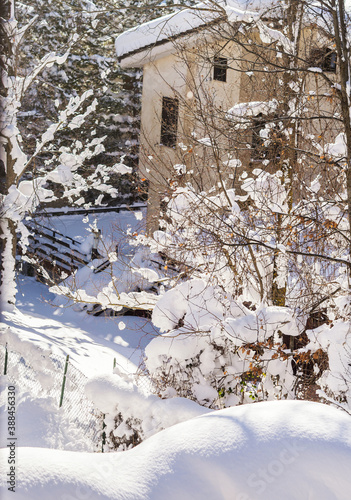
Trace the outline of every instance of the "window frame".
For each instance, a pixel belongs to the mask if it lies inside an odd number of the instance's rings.
[[[179,106],[179,99],[170,97],[164,95],[162,98],[161,122],[160,141],[160,145],[172,148],[176,147],[178,130]]]
[[[323,72],[336,73],[337,67],[337,55],[336,51],[330,48],[326,47],[315,47],[311,49],[309,60],[309,65],[313,67],[315,66],[320,67]]]
[[[220,56],[214,56],[213,61],[213,80],[222,82],[226,83],[227,81],[228,64],[228,60],[226,57]]]

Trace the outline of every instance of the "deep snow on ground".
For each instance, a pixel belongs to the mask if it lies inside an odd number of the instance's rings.
[[[70,308],[58,309],[52,306],[54,296],[49,293],[46,286],[37,282],[34,278],[20,277],[17,311],[3,314],[0,328],[2,332],[2,344],[7,340],[9,350],[20,352],[29,364],[33,356],[30,352],[28,344],[38,348],[38,352],[49,350],[56,356],[63,358],[68,354],[70,358],[70,363],[89,378],[113,373],[114,359],[117,367],[122,373],[135,373],[141,360],[143,349],[157,333],[148,320],[142,318],[125,316],[112,318],[90,316],[84,312],[77,312]],[[28,392],[28,388],[16,384],[16,417],[17,421],[16,432],[22,446],[36,446],[64,449],[93,450],[93,445],[79,426],[72,425],[64,411],[58,409],[58,396],[55,400]],[[4,446],[7,434],[6,429],[7,414],[5,404],[7,380],[4,376],[0,402],[0,425],[1,435],[0,446]],[[63,374],[57,373],[59,387]],[[12,372],[13,368],[9,362],[8,373]],[[81,390],[84,395],[84,386]]]
[[[139,365],[142,350],[157,333],[149,321],[143,318],[123,316],[117,317],[92,316],[83,311],[75,311],[71,308],[56,308],[52,306],[55,296],[48,291],[46,286],[39,283],[33,278],[21,277],[19,281],[19,293],[17,301],[18,310],[14,313],[4,313],[2,323],[17,332],[20,338],[31,341],[44,349],[52,349],[56,354],[65,355],[69,354],[72,362],[88,377],[100,373],[105,373],[110,366],[112,371],[114,357],[125,368]]]
[[[154,395],[140,394],[127,375],[135,372],[142,356],[142,351],[157,333],[148,320],[134,317],[94,317],[72,308],[53,307],[54,297],[47,287],[28,277],[20,277],[17,311],[3,314],[1,327],[9,348],[40,360],[35,353],[49,350],[58,356],[70,355],[71,363],[90,379],[86,393],[106,415],[106,422],[118,408],[134,416],[137,407],[139,416],[149,428],[147,435],[167,426],[172,426],[150,437],[134,449],[119,453],[92,453],[94,447],[79,425],[74,425],[57,400],[31,394],[26,387],[16,386],[16,493],[9,492],[7,483],[9,448],[5,448],[7,415],[4,399],[0,412],[0,426],[2,433],[0,457],[1,499],[32,500],[208,500],[349,500],[351,460],[351,417],[346,413],[321,404],[297,401],[279,401],[234,407],[193,418],[205,409],[190,401],[179,398],[163,400]],[[57,218],[57,229],[84,242],[85,231],[80,215]],[[121,236],[127,230],[133,231],[140,219],[129,213],[125,219],[120,218]],[[100,226],[109,239],[111,221],[116,214],[100,214]],[[133,253],[133,248],[124,242],[120,246],[125,257]],[[2,397],[6,396],[9,379],[2,377]],[[117,372],[112,376],[114,358],[117,364]],[[191,419],[175,425],[176,421]]]
[[[16,500],[80,499],[99,500],[257,500],[261,499],[278,500],[348,500],[350,492],[351,448],[351,418],[346,413],[318,403],[295,401],[279,401],[234,407],[198,417],[172,427],[153,436],[134,449],[123,453],[98,454],[76,453],[45,449],[21,448],[17,449],[19,462]],[[8,454],[7,450],[2,450],[2,465]],[[6,466],[1,475],[3,487],[6,473]],[[7,492],[3,499],[12,498],[12,493]]]

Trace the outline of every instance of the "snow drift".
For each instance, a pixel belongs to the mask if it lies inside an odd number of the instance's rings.
[[[99,454],[78,453],[36,448],[18,448],[18,472],[16,492],[16,500],[81,499],[98,500],[188,500],[219,499],[242,500],[268,499],[273,500],[292,500],[306,498],[313,500],[349,500],[351,460],[351,418],[346,413],[321,404],[301,401],[278,401],[230,408],[198,417],[172,427],[153,436],[134,449],[121,453]],[[1,476],[2,485],[6,492],[6,464]],[[2,450],[2,465],[7,458],[8,450]],[[3,498],[12,498],[10,492]]]

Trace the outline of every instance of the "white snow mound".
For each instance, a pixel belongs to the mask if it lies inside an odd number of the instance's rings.
[[[204,415],[174,426],[153,436],[134,449],[121,453],[96,454],[33,448],[21,448],[17,450],[19,463],[17,473],[16,500],[37,500],[85,498],[91,500],[205,500],[253,500],[258,499],[283,500],[332,500],[350,500],[351,442],[351,417],[344,412],[318,403],[295,401],[279,401],[234,407]],[[2,464],[6,468],[0,475],[6,498],[12,498],[12,493],[7,491],[6,480],[8,450],[2,450]]]

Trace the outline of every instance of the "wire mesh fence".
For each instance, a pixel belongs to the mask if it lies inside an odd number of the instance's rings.
[[[6,346],[0,345],[0,359],[1,373],[8,376],[9,382],[17,386],[21,391],[30,393],[32,398],[50,398],[60,410],[70,425],[76,428],[81,436],[90,441],[96,451],[101,450],[103,427],[103,415],[85,395],[84,388],[87,377],[70,362],[68,357],[59,356],[55,354],[43,352],[36,355],[30,362],[20,353],[12,350],[8,350]]]
[[[142,361],[139,365],[138,369],[134,376],[134,382],[140,392],[142,392],[144,395],[157,394],[158,391],[150,376],[149,372],[146,367],[144,362]]]
[[[130,376],[130,381],[137,387],[138,391],[147,396],[151,394],[156,394],[157,392],[156,388],[151,379],[149,372],[146,367],[144,361],[141,361],[136,372]],[[116,364],[116,358],[114,358],[113,365],[113,369],[115,372]],[[118,374],[118,369],[117,372]]]
[[[69,427],[74,433],[75,439],[84,440],[90,451],[111,451],[106,446],[105,415],[99,410],[94,405],[85,395],[84,389],[88,378],[70,362],[69,356],[64,357],[27,344],[26,351],[22,353],[8,349],[5,345],[0,345],[0,366],[1,374],[7,375],[7,383],[16,386],[22,393],[28,393],[32,399],[45,400],[54,407],[55,411],[59,410],[61,416],[60,425]],[[144,396],[157,393],[157,389],[154,385],[145,366],[141,364],[136,374],[130,374],[130,379]],[[116,358],[111,367],[111,373],[116,365]],[[118,401],[116,401],[116,415],[118,415]],[[124,422],[122,417],[119,423]],[[62,429],[64,433],[67,429]]]

